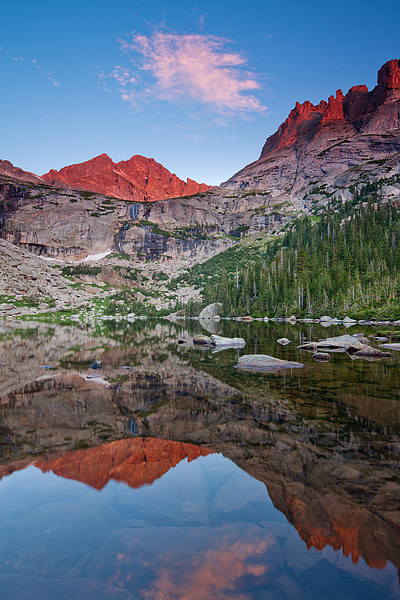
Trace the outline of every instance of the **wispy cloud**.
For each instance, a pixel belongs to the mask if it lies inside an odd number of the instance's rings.
[[[175,103],[189,99],[193,102],[200,103],[222,114],[248,115],[252,113],[260,113],[266,110],[255,94],[260,86],[255,76],[246,69],[246,59],[242,54],[228,50],[231,43],[223,38],[199,34],[181,35],[170,33],[164,33],[157,31],[152,36],[134,35],[127,39],[119,40],[121,49],[130,59],[135,68],[134,73],[120,66],[115,67],[111,75],[120,85],[122,98],[131,103],[149,96]]]
[[[5,55],[9,56],[9,60],[13,60],[15,62],[19,62],[24,63],[24,68],[27,69],[33,66],[34,69],[37,70],[41,77],[50,81],[55,87],[59,87],[59,82],[55,78],[56,72],[53,70],[49,70],[41,66],[35,58],[32,59],[21,56],[18,57],[14,56],[10,57],[8,52],[9,51],[5,50]],[[0,46],[0,51],[4,51],[3,50]]]
[[[39,72],[41,76],[49,80],[55,87],[59,87],[59,82],[57,82],[54,76],[55,76],[56,72],[53,70],[49,70],[45,69],[40,65],[36,59],[32,59],[32,63],[34,66]]]

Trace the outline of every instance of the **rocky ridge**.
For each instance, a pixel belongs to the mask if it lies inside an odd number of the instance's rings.
[[[58,171],[52,169],[41,177],[46,183],[60,187],[86,190],[130,201],[151,202],[173,197],[178,197],[195,194],[209,190],[212,186],[189,179],[185,182],[170,172],[162,165],[154,160],[138,155],[133,156],[128,160],[116,163],[106,154],[102,154],[92,159],[78,164],[64,167]]]
[[[240,191],[268,191],[270,200],[285,202],[292,205],[292,210],[309,209],[312,204],[333,196],[346,199],[351,197],[351,186],[358,186],[368,181],[382,181],[382,199],[397,199],[400,188],[400,60],[390,60],[379,70],[377,86],[371,91],[364,85],[353,86],[345,96],[340,89],[327,102],[323,100],[316,106],[309,102],[297,103],[286,120],[265,143],[259,159],[244,168],[222,185],[223,188]]]

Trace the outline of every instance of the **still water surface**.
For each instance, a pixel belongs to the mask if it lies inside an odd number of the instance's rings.
[[[0,532],[0,597],[4,599],[138,599],[173,600],[390,599],[400,598],[398,571],[400,564],[400,484],[399,480],[400,428],[400,353],[378,362],[354,361],[346,354],[334,354],[328,364],[315,363],[309,354],[296,349],[301,341],[346,333],[341,326],[326,330],[319,326],[223,322],[211,325],[219,334],[246,338],[246,349],[213,352],[192,347],[192,335],[205,332],[197,321],[178,324],[151,320],[130,325],[114,324],[99,332],[43,326],[19,331],[3,324],[0,351]],[[257,352],[304,363],[303,369],[270,373],[243,373],[234,368],[238,355]],[[102,360],[102,370],[96,373],[88,367],[94,359]],[[350,333],[374,334],[378,330],[356,327]],[[284,335],[293,341],[284,348],[275,342]]]

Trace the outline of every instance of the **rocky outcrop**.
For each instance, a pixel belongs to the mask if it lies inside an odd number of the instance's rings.
[[[399,60],[391,60],[379,70],[377,86],[370,92],[364,85],[353,86],[345,95],[341,91],[315,106],[308,101],[297,105],[275,134],[268,138],[259,159],[243,169],[218,188],[183,182],[152,160],[137,156],[116,164],[105,154],[89,161],[46,174],[43,181],[23,180],[17,175],[0,176],[0,237],[34,253],[57,258],[79,260],[89,255],[115,250],[138,261],[187,261],[183,267],[205,260],[232,246],[243,236],[262,232],[275,233],[300,213],[314,212],[332,200],[352,200],[355,190],[369,182],[378,182],[380,201],[400,202],[400,113]],[[70,187],[92,190],[80,192]],[[125,200],[102,196],[108,194]]]
[[[345,96],[340,89],[336,91],[336,96],[330,96],[327,102],[323,100],[316,106],[306,100],[302,105],[298,102],[285,121],[279,128],[277,132],[268,138],[262,150],[260,159],[276,150],[300,143],[303,139],[309,141],[326,127],[334,124],[338,124],[349,132],[357,132],[366,130],[371,120],[375,133],[399,127],[399,107],[395,105],[400,98],[400,60],[390,60],[378,71],[378,84],[370,93],[365,85],[353,86]],[[381,107],[388,114],[386,120],[378,119],[377,111]],[[385,103],[390,109],[382,107]]]
[[[58,171],[52,170],[42,176],[43,180],[49,184],[68,188],[86,190],[130,201],[151,202],[168,198],[192,195],[209,190],[211,186],[188,179],[186,183],[154,160],[139,155],[133,156],[128,160],[116,163],[106,154],[102,154],[85,162],[65,167]]]
[[[379,70],[377,86],[371,91],[364,85],[355,85],[344,95],[340,89],[326,101],[322,100],[317,106],[310,102],[298,103],[278,130],[266,140],[259,159],[244,168],[221,186],[238,191],[268,191],[270,203],[290,203],[292,209],[309,209],[313,203],[320,201],[325,197],[334,195],[341,199],[351,197],[350,187],[361,185],[368,181],[379,181],[381,185],[381,198],[396,199],[400,189],[400,61],[396,59],[388,62]]]
[[[40,177],[30,172],[25,171],[22,169],[14,166],[10,161],[6,160],[0,160],[0,175],[6,178],[10,178],[35,183],[39,183],[43,181]]]

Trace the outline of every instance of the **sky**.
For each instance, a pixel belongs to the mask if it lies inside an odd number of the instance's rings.
[[[205,0],[201,1],[183,0],[14,0],[2,3],[0,10],[0,157],[38,175],[106,153],[116,162],[138,154],[153,158],[183,179],[189,178],[214,185],[226,180],[244,166],[258,158],[266,138],[275,131],[297,102],[327,100],[339,87],[345,94],[352,85],[365,84],[371,89],[376,83],[377,70],[388,60],[400,57],[400,0],[338,0],[334,2],[277,0]]]

